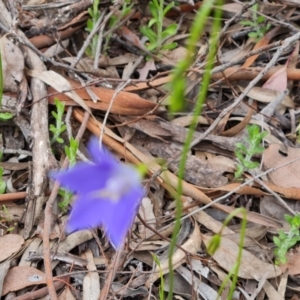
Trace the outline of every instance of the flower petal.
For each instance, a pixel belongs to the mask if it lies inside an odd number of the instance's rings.
[[[103,219],[103,225],[106,230],[106,234],[113,245],[117,248],[121,245],[125,238],[133,222],[137,212],[143,196],[144,192],[141,187],[134,187],[130,192],[123,196],[119,202],[110,202],[111,205],[106,207],[106,213]]]
[[[120,246],[124,240],[129,229],[132,224],[143,194],[143,190],[141,185],[140,185],[133,188],[118,201],[111,201],[111,199],[95,198],[93,194],[79,196],[79,197],[75,202],[68,223],[68,231],[71,232],[84,229],[97,227],[101,225],[105,228],[108,237],[111,242],[116,248]]]
[[[110,167],[116,167],[119,163],[109,151],[103,146],[100,149],[98,138],[97,140],[94,136],[89,142],[88,147],[89,152],[93,160],[96,164],[103,165]]]
[[[84,196],[78,196],[74,203],[73,208],[70,215],[67,226],[67,232],[73,232],[79,230],[91,228],[95,228],[102,225],[102,220],[101,216],[105,210],[105,205],[108,204],[103,201],[99,201],[99,200],[92,196],[82,195]]]
[[[81,194],[86,194],[92,191],[102,189],[106,184],[107,180],[111,175],[113,171],[109,166],[104,167],[93,164],[82,163],[78,163],[73,167],[65,171],[54,172],[50,172],[49,176],[54,179],[60,182],[63,187],[68,189],[73,192]]]

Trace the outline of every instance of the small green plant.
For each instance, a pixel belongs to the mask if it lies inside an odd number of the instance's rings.
[[[152,255],[154,260],[154,261],[158,267],[159,269],[160,278],[161,284],[159,288],[159,298],[160,300],[164,300],[165,299],[164,294],[164,279],[162,270],[160,262],[158,257],[154,254]]]
[[[258,4],[256,3],[252,8],[252,21],[248,20],[245,20],[238,22],[242,25],[249,26],[253,28],[253,31],[248,34],[249,37],[258,40],[264,36],[270,28],[271,26],[270,24],[266,24],[266,21],[264,16],[258,16],[257,12],[258,10]]]
[[[65,146],[65,153],[69,160],[69,166],[72,167],[76,162],[76,154],[79,146],[78,141],[77,141],[73,138],[71,138],[70,141],[70,146]],[[63,212],[67,212],[69,204],[70,204],[73,194],[63,189],[60,189],[59,191],[59,195],[64,199],[58,204],[60,208]]]
[[[273,236],[273,240],[276,246],[275,251],[274,249],[275,258],[275,262],[278,266],[281,262],[283,264],[287,262],[286,255],[287,251],[292,247],[298,242],[300,241],[300,234],[299,230],[300,224],[300,214],[298,214],[294,216],[285,215],[285,220],[289,223],[290,227],[289,233],[285,233],[283,230],[279,230],[278,235],[279,233],[278,237]]]
[[[130,2],[132,1],[128,0],[123,2],[122,8],[118,16],[114,15],[111,16],[109,20],[109,24],[108,25],[110,29],[110,32],[112,29],[112,33],[108,34],[105,40],[105,44],[103,48],[103,52],[106,53],[107,51],[109,42],[112,36],[113,35],[113,30],[119,26],[118,24],[120,23],[122,19],[130,13],[132,6],[133,8],[133,2],[131,5]]]
[[[88,12],[90,16],[91,17],[87,20],[87,24],[86,31],[90,32],[94,29],[95,25],[99,19],[100,17],[100,13],[98,7],[100,0],[94,0],[92,8],[88,8]],[[88,48],[86,50],[86,54],[92,57],[95,57],[96,53],[97,45],[99,36],[97,35],[99,34],[95,34],[92,39],[92,41]]]
[[[49,130],[53,133],[53,136],[50,142],[51,146],[54,142],[62,143],[65,141],[59,136],[66,130],[66,126],[62,119],[63,119],[65,104],[57,99],[56,97],[55,99],[54,99],[57,112],[53,111],[52,110],[52,114],[56,121],[56,125],[50,124]]]
[[[263,139],[268,133],[264,131],[260,132],[260,127],[256,125],[248,125],[247,130],[249,137],[245,139],[247,145],[240,143],[236,143],[236,149],[235,154],[238,160],[237,169],[235,173],[235,178],[238,179],[240,178],[245,170],[253,169],[259,166],[259,163],[251,161],[251,160],[254,155],[262,153],[264,150],[264,148],[260,146]]]
[[[170,43],[164,44],[167,39],[176,34],[178,28],[177,24],[170,24],[167,28],[163,29],[163,21],[164,17],[170,9],[174,6],[174,2],[169,3],[164,9],[164,0],[152,0],[149,4],[150,11],[152,16],[147,26],[140,27],[140,31],[148,38],[148,42],[147,49],[156,53],[158,53],[160,50],[173,49],[177,47],[177,43],[174,42]]]
[[[4,170],[3,167],[0,167],[0,194],[4,194],[6,189],[6,183],[3,179],[2,177],[3,175]],[[0,153],[0,161],[2,161],[3,152],[1,150]]]

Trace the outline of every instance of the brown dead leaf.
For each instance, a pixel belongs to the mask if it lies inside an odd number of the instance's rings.
[[[121,36],[128,41],[138,48],[142,50],[146,50],[147,51],[146,47],[144,45],[140,40],[137,35],[133,32],[127,27],[126,26],[122,26],[118,31]]]
[[[116,97],[112,106],[111,111],[112,113],[124,115],[142,115],[147,113],[155,107],[155,103],[153,103],[140,97],[136,94],[131,93],[122,91]],[[91,97],[84,87],[82,87],[80,83],[74,80],[68,79],[71,85],[71,89],[76,89],[76,93],[83,99],[85,100],[85,104],[90,107],[96,109],[107,111],[111,100],[116,92],[106,88],[90,86],[90,90],[100,99],[99,102],[95,103],[91,101]],[[77,105],[68,95],[62,94],[56,94],[57,92],[54,88],[48,87],[48,93],[50,94],[49,99],[49,103],[54,104],[54,98],[56,97],[65,102],[66,105]]]
[[[8,235],[1,236],[0,239],[0,262],[6,259],[12,255],[20,250],[24,242],[24,240],[22,236],[15,234],[6,234]]]
[[[286,90],[287,86],[287,66],[285,65],[276,72],[264,83],[263,88],[273,90],[273,91],[282,92]]]
[[[253,109],[249,109],[246,115],[241,122],[227,130],[222,132],[221,135],[224,136],[233,137],[240,133],[249,123],[250,119],[251,120],[253,113]]]
[[[32,267],[24,266],[18,266],[9,270],[6,277],[5,278],[3,287],[2,296],[7,294],[8,292],[13,291],[17,291],[26,287],[35,285],[44,284],[46,283],[46,274],[37,269]]]
[[[243,250],[241,262],[238,275],[240,278],[247,279],[254,279],[258,281],[267,273],[267,278],[274,278],[281,275],[282,271],[278,266],[264,262],[249,252],[245,250]],[[235,264],[238,256],[239,246],[234,242],[222,236],[220,245],[218,249],[213,256],[214,260],[224,269],[229,272]],[[203,241],[207,247],[212,237],[207,235],[202,235]]]
[[[287,155],[281,154],[280,149],[280,145],[276,144],[271,144],[263,153],[263,164],[265,171],[271,168],[275,168],[285,164],[295,159],[300,157],[300,148],[295,148],[287,147]],[[299,177],[300,159],[292,163],[282,167],[268,174],[268,176],[275,185],[286,187],[293,187],[300,188],[300,175]]]
[[[151,60],[147,61],[144,66],[145,67],[143,67],[139,69],[137,69],[137,71],[140,75],[139,79],[142,80],[146,80],[148,76],[150,70],[151,71],[155,71],[156,69],[155,63],[154,62],[152,58]]]
[[[43,81],[54,88],[58,91],[62,93],[64,93],[72,99],[78,104],[82,107],[88,112],[91,113],[91,111],[84,100],[74,91],[71,85],[68,80],[59,74],[53,71],[52,71],[27,70],[26,73],[31,76],[39,79]]]
[[[300,188],[292,187],[285,187],[279,186],[275,184],[270,182],[264,181],[264,185],[265,184],[275,192],[280,194],[284,197],[291,199],[298,200],[300,200]]]
[[[249,91],[248,96],[250,98],[259,102],[264,103],[269,103],[276,99],[280,94],[278,91],[269,89],[270,88],[258,87],[254,87]],[[290,108],[294,108],[295,105],[293,101],[290,96],[286,95],[281,103],[281,104],[285,105],[285,106]],[[243,87],[239,87],[242,92],[244,89]]]

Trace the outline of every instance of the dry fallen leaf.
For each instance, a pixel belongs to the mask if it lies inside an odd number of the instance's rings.
[[[80,256],[88,261],[87,268],[88,271],[85,275],[83,281],[83,299],[96,300],[99,298],[100,294],[100,279],[99,275],[96,271],[97,269],[95,263],[94,265],[94,260],[92,250],[88,249]]]
[[[282,273],[281,269],[277,266],[263,261],[259,259],[248,251],[244,250],[243,251],[238,277],[245,279],[254,279],[258,281],[267,273],[267,278],[274,278],[278,276]],[[224,269],[229,272],[235,264],[238,256],[239,246],[234,242],[229,239],[222,237],[221,242],[219,247],[213,256],[214,260]],[[207,235],[202,235],[203,241],[207,247],[212,237]]]
[[[12,291],[16,291],[24,288],[30,286],[34,285],[45,284],[46,282],[46,274],[37,269],[32,267],[24,266],[16,266],[18,267],[11,268],[8,272],[6,277],[5,278],[3,287],[2,296],[7,294],[8,292]]]
[[[35,77],[43,81],[54,88],[58,91],[62,93],[64,93],[72,99],[83,108],[90,113],[92,113],[90,109],[82,98],[74,91],[72,86],[66,78],[55,72],[50,70],[50,71],[29,70],[28,69],[26,73],[30,76]]]
[[[20,250],[24,242],[24,240],[22,236],[21,235],[13,234],[7,234],[5,235],[0,237],[0,262],[6,259],[12,255]]]
[[[282,154],[280,151],[281,147],[277,144],[271,144],[263,153],[263,165],[265,170],[278,167],[292,161],[293,160],[300,157],[300,149],[296,148],[288,147],[287,150],[287,154]],[[300,159],[290,164],[284,166],[274,171],[269,173],[268,176],[273,183],[279,186],[288,187],[293,187],[300,188],[299,172],[300,166]]]

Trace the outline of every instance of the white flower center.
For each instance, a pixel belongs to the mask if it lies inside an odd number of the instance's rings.
[[[128,193],[134,186],[138,184],[140,180],[139,173],[131,167],[125,166],[124,165],[118,169],[115,175],[111,176],[107,181],[105,186],[103,189],[92,192],[93,196],[99,198],[107,199],[113,202],[117,202],[121,200],[122,196]]]

